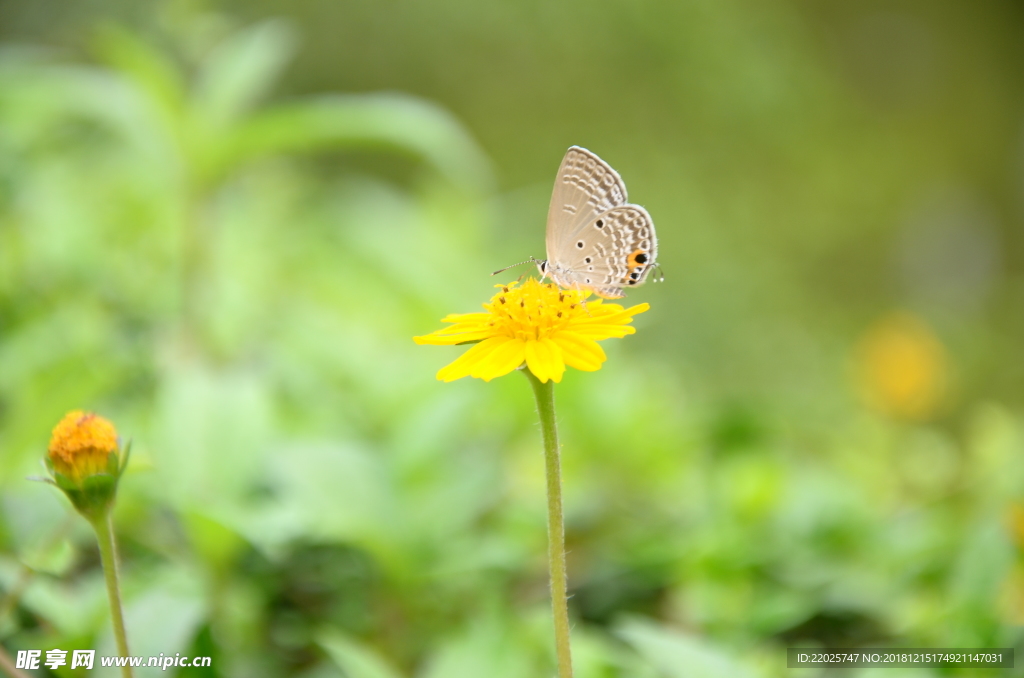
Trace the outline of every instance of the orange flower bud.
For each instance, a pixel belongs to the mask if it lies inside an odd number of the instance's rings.
[[[108,472],[109,454],[118,452],[117,431],[110,421],[95,414],[76,410],[68,413],[53,430],[48,452],[54,471],[63,475],[77,483],[90,476]]]

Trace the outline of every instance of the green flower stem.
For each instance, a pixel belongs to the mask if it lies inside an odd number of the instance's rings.
[[[542,382],[527,368],[522,370],[529,380],[533,388],[540,420],[545,453],[548,509],[548,543],[551,599],[554,622],[556,651],[558,667],[558,678],[572,678],[572,669],[570,643],[570,629],[567,605],[567,584],[563,511],[561,491],[560,452],[557,433],[554,400],[554,386],[552,381]]]
[[[128,657],[129,653],[126,636],[118,578],[117,556],[113,528],[112,511],[108,509],[102,515],[91,521],[97,536],[111,611],[112,624],[119,654],[123,657]],[[132,668],[126,665],[122,667],[122,674],[124,678],[132,678]]]

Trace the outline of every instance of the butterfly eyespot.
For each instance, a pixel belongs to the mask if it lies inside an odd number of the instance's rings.
[[[597,228],[603,228],[604,224],[604,221],[600,219],[598,219],[595,224]]]
[[[639,271],[635,270],[630,274],[630,278],[634,281],[638,279],[639,275]]]
[[[629,286],[630,285],[635,285],[637,281],[634,279],[632,279],[628,281]]]
[[[590,278],[586,278],[585,281],[586,284],[591,284],[591,280]]]
[[[649,256],[643,248],[638,248],[631,253],[627,258],[626,264],[630,269],[637,268],[642,269],[643,264],[647,263],[649,259]]]
[[[584,247],[584,241],[581,240],[576,243],[576,246],[581,249]]]
[[[585,259],[585,263],[589,264],[592,262],[592,258],[590,257],[586,257]]]
[[[587,270],[589,271],[593,271],[594,270],[594,266],[590,265]]]

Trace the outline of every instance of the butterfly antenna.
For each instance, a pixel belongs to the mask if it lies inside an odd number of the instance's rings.
[[[493,276],[515,267],[530,263],[536,263],[537,261],[532,255],[528,260],[511,265],[493,272],[491,275]]]

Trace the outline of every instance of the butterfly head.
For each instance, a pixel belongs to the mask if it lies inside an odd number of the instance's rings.
[[[559,287],[566,289],[590,289],[589,281],[585,284],[581,283],[577,276],[573,276],[571,269],[559,263],[548,260],[535,260],[539,271],[541,275],[541,280],[549,279]]]

